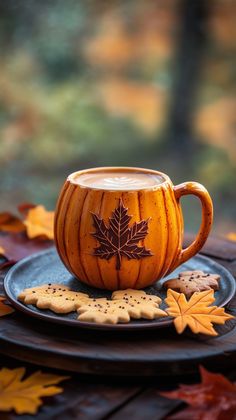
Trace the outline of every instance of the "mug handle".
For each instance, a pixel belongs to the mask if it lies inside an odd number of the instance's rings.
[[[179,204],[180,198],[185,195],[195,195],[200,199],[202,207],[202,219],[200,228],[197,234],[196,238],[186,249],[182,249],[174,265],[175,268],[195,255],[203,246],[206,241],[212,226],[213,218],[213,206],[211,198],[208,192],[204,186],[199,183],[195,182],[184,182],[174,187],[174,193],[178,204]]]

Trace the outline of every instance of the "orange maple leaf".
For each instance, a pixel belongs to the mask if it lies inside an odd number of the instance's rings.
[[[202,333],[209,335],[216,336],[218,334],[213,327],[212,323],[219,324],[224,324],[229,319],[235,318],[225,312],[224,308],[213,306],[209,306],[215,301],[213,289],[201,292],[195,292],[188,301],[183,293],[179,293],[168,288],[167,297],[165,300],[168,306],[166,310],[169,315],[174,317],[174,324],[176,329],[179,334],[183,332],[188,325],[193,333]]]
[[[53,227],[54,221],[54,211],[47,211],[43,205],[39,205],[31,209],[30,208],[24,221],[24,225],[26,226],[26,230],[27,236],[31,239],[40,236],[44,236],[48,239],[53,239],[54,237]]]
[[[0,317],[10,314],[10,313],[14,312],[14,309],[10,306],[5,304],[6,298],[4,296],[0,296]]]
[[[18,414],[35,414],[38,410],[39,406],[43,404],[43,402],[40,397],[55,395],[62,392],[64,389],[54,386],[50,386],[57,384],[63,380],[68,379],[68,376],[60,376],[52,374],[47,374],[40,371],[35,372],[27,378],[23,379],[26,371],[24,367],[13,369],[2,368],[0,371],[0,411],[9,411],[14,410]]]

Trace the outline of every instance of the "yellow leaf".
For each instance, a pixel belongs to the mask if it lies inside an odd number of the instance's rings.
[[[225,312],[224,308],[213,306],[209,306],[215,301],[213,289],[197,293],[195,292],[188,301],[183,293],[176,292],[168,288],[167,297],[165,301],[168,306],[167,311],[169,315],[174,317],[174,324],[176,329],[179,334],[183,332],[187,326],[195,333],[202,333],[214,336],[218,335],[214,329],[212,323],[220,324],[224,324],[228,319],[235,318]]]
[[[0,317],[7,315],[15,311],[14,310],[11,306],[5,304],[4,301],[7,299],[3,296],[0,296]]]
[[[231,232],[226,235],[226,236],[229,240],[233,241],[236,241],[236,233],[235,232]]]
[[[40,397],[55,395],[62,392],[64,389],[54,386],[49,386],[57,384],[63,380],[68,379],[68,377],[51,374],[45,374],[40,371],[36,372],[27,378],[23,379],[25,372],[25,368],[21,367],[21,368],[12,369],[2,368],[0,371],[0,411],[9,411],[14,410],[18,414],[36,414],[40,405],[43,403]]]
[[[40,205],[29,210],[26,218],[24,221],[24,223],[26,227],[27,236],[31,239],[40,236],[44,236],[48,239],[53,239],[54,237],[53,227],[54,221],[54,212],[50,212],[45,209],[44,206]]]

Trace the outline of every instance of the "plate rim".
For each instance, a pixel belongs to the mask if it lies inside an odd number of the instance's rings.
[[[4,279],[4,290],[8,299],[16,309],[29,316],[34,318],[55,324],[66,325],[72,327],[94,330],[113,331],[119,330],[120,331],[136,331],[156,329],[167,327],[173,325],[173,318],[168,316],[158,323],[152,322],[148,323],[124,323],[110,324],[108,323],[100,324],[92,322],[86,322],[68,318],[63,319],[60,313],[57,315],[52,312],[52,316],[42,312],[38,312],[18,301],[14,294],[11,292],[10,285],[11,276],[23,265],[23,266],[33,259],[36,259],[43,255],[55,252],[57,253],[56,248],[52,246],[48,249],[33,254],[17,262],[7,273]],[[220,305],[220,307],[224,307],[232,299],[235,294],[236,288],[236,282],[233,276],[229,270],[219,263],[210,258],[198,253],[192,258],[199,258],[206,262],[210,261],[216,268],[219,267],[220,271],[223,271],[225,275],[231,279],[231,291],[227,297],[223,301]]]

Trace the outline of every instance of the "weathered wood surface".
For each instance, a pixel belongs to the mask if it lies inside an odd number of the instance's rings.
[[[81,374],[72,374],[72,378],[68,381],[64,383],[64,393],[58,396],[51,398],[47,398],[46,403],[40,410],[37,416],[34,417],[36,420],[55,419],[96,419],[125,419],[132,415],[135,415],[136,420],[140,420],[152,418],[159,419],[163,419],[168,415],[181,406],[181,402],[168,400],[158,395],[158,390],[169,389],[173,389],[179,383],[196,382],[197,376],[168,376],[160,378],[157,371],[155,379],[150,377],[123,378],[86,376]],[[204,255],[214,256],[214,259],[229,269],[236,277],[236,244],[225,241],[222,242],[218,239],[211,238],[203,250]],[[204,363],[212,369],[222,373],[226,367],[230,370],[230,378],[236,380],[236,366],[233,353],[234,349],[236,350],[236,332],[233,323],[224,332],[224,340],[232,350],[226,355],[230,360],[230,368],[224,363],[223,359],[212,364]],[[38,366],[15,360],[6,356],[0,356],[0,366],[14,367],[24,365],[28,367],[27,372],[38,370]],[[19,417],[11,413],[1,413],[0,420],[15,420]],[[228,310],[234,310],[236,306],[235,298],[228,306]],[[20,417],[24,420],[29,420],[33,417],[26,415]],[[220,351],[222,344],[219,339],[217,347]],[[1,272],[1,284],[5,274]],[[200,339],[195,338],[196,345]],[[43,370],[47,371],[50,369],[44,367]],[[190,356],[192,350],[188,349]],[[1,323],[6,321],[2,318]],[[5,348],[4,352],[8,352]],[[6,317],[5,320],[10,319]]]

